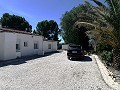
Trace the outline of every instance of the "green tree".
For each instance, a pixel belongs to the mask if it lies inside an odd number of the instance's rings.
[[[80,27],[74,26],[76,21],[78,21],[78,19],[79,19],[81,14],[83,14],[88,11],[89,7],[85,5],[80,5],[78,6],[73,8],[73,9],[68,12],[67,12],[62,16],[61,21],[62,34],[63,40],[64,38],[65,43],[69,44],[70,43],[78,44],[83,46],[83,48],[85,44],[83,43],[86,43],[86,40],[87,40],[88,43],[88,40],[86,38],[85,40],[86,34],[84,33],[88,30],[86,28],[82,26]]]
[[[43,20],[45,21],[38,22],[36,29],[36,33],[38,33],[40,35],[45,36],[43,37],[49,39],[47,40],[51,40],[60,41],[58,39],[58,35],[60,31],[59,27],[58,29],[58,24],[53,20],[47,21],[49,20]],[[35,31],[34,30],[34,32],[35,32]]]
[[[4,13],[2,17],[1,18],[2,27],[8,28],[12,29],[25,31],[28,32],[32,32],[32,27],[25,19],[25,18],[15,15],[11,15],[8,13]]]
[[[33,34],[37,34],[36,29],[35,31],[34,29]]]
[[[86,17],[88,13],[89,15],[89,18],[93,18],[94,20],[91,22],[87,21],[86,23],[86,20],[84,24],[87,24],[87,26],[89,22],[89,24],[91,23],[94,27],[95,25],[95,30],[98,31],[101,38],[101,41],[107,44],[112,46],[113,48],[113,60],[114,66],[116,69],[120,68],[120,18],[119,20],[120,16],[120,0],[106,0],[106,4],[108,5],[106,5],[101,2],[97,0],[91,0],[94,2],[99,6],[96,6],[98,7],[94,6],[88,2],[86,0],[86,4],[91,7],[92,12],[90,11],[89,13],[88,12],[85,17]]]

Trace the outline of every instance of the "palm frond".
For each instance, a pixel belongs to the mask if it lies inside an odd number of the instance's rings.
[[[118,0],[106,0],[107,3],[110,9],[110,12],[111,10],[113,14],[117,15],[119,10],[120,10],[119,8],[120,6],[120,1]]]
[[[100,7],[102,7],[106,9],[107,10],[109,9],[102,3],[97,0],[91,0],[93,1]]]
[[[92,9],[95,11],[100,15],[105,18],[106,15],[109,15],[109,10],[107,9],[108,8],[103,5],[100,6],[102,7],[98,7],[94,6],[87,1],[85,1],[86,5],[87,5]],[[95,0],[95,1],[96,1],[97,0]],[[102,4],[102,3],[101,2],[101,4]]]
[[[107,6],[100,2],[101,1],[95,0],[91,0],[94,2],[98,5],[98,7],[94,6],[90,3],[87,1],[85,1],[86,5],[90,7],[90,11],[89,9],[88,12],[82,16],[80,18],[75,24],[83,25],[87,27],[87,26],[91,26],[96,28],[95,29],[94,31],[99,33],[96,34],[96,38],[99,34],[99,37],[98,37],[101,42],[104,42],[114,47],[120,47],[120,0],[106,0],[107,4],[108,4]]]

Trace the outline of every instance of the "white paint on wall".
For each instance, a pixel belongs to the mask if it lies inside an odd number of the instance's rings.
[[[57,51],[57,42],[55,41],[43,41],[43,37],[42,36],[38,36],[25,34],[10,32],[3,32],[1,33],[0,34],[0,60],[5,60],[14,59],[18,57],[25,56],[38,55],[42,55],[43,53],[44,50],[44,53],[55,51]],[[38,48],[34,48],[34,43],[37,43],[38,44]],[[19,44],[19,49],[18,47]],[[17,45],[17,50],[16,48]],[[24,45],[25,44],[27,45]],[[52,47],[49,47],[50,46]]]
[[[48,46],[50,43],[52,47],[52,42],[48,41],[43,41],[43,49],[44,53],[49,52],[53,51],[52,50],[52,48],[50,49],[49,50]]]
[[[19,58],[21,57],[21,52],[16,52],[16,57]]]
[[[57,51],[57,41],[43,41],[43,49],[45,53],[48,52]],[[49,45],[51,45],[51,48],[49,48]]]
[[[14,33],[10,33],[6,32],[3,34],[5,34],[4,47],[4,60],[12,59],[16,58],[16,34]]]
[[[64,50],[68,50],[68,45],[62,45],[62,49]]]
[[[57,41],[53,41],[52,48],[54,49],[51,51],[57,51]]]
[[[20,34],[16,33],[17,37],[17,39],[20,39],[20,48],[21,56],[27,56],[34,55],[39,53],[40,55],[40,51],[42,55],[42,43],[43,39],[42,41],[42,36],[36,36],[32,35]],[[34,42],[38,42],[38,49],[34,49]],[[26,46],[24,46],[24,42],[27,42],[28,45]]]
[[[4,46],[5,42],[4,44],[5,38],[5,33],[0,33],[0,60],[4,60]]]

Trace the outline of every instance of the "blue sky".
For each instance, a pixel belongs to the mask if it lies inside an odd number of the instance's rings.
[[[55,20],[59,25],[60,23],[60,19],[63,13],[64,15],[65,11],[69,11],[70,10],[74,7],[84,2],[82,1],[84,0],[3,0],[2,2],[1,0],[0,7],[0,16],[2,16],[2,14],[7,12],[8,13],[18,15],[26,18],[26,20],[33,26],[33,30],[34,29],[39,21],[46,20]]]
[[[42,21],[43,20],[55,20],[58,24],[59,26],[60,24],[60,19],[65,12],[65,11],[69,11],[74,7],[80,5],[78,4],[82,4],[85,2],[82,0],[2,0],[0,3],[0,18],[4,12],[5,13],[6,13],[18,15],[23,17],[32,25],[33,29],[35,29],[38,22]]]

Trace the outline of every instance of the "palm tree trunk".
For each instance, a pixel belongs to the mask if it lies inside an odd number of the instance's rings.
[[[113,51],[113,64],[116,69],[120,69],[120,48],[114,48]]]

